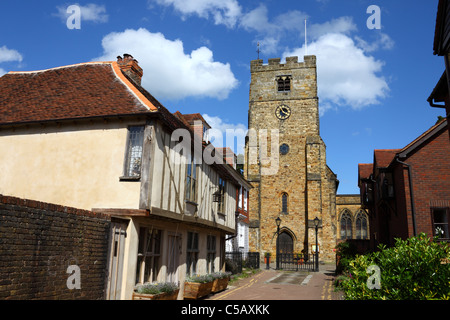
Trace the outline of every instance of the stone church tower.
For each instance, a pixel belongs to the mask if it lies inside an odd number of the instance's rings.
[[[336,176],[328,167],[326,161],[326,147],[320,136],[317,85],[316,56],[304,56],[304,62],[298,62],[298,57],[288,57],[285,64],[281,64],[279,59],[269,59],[268,65],[264,65],[262,60],[251,61],[251,77],[249,107],[249,136],[246,141],[244,174],[254,187],[250,192],[249,202],[250,214],[250,251],[260,252],[261,258],[265,252],[271,252],[274,260],[276,251],[277,228],[275,220],[279,217],[282,221],[280,227],[280,249],[284,252],[302,253],[302,251],[310,253],[315,240],[315,229],[307,227],[312,225],[312,220],[317,217],[322,221],[322,226],[319,230],[320,261],[335,261],[334,249],[336,245],[336,197],[337,181]]]

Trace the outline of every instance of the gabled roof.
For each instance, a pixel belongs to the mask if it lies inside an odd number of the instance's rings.
[[[374,153],[374,165],[378,168],[387,168],[390,164],[394,158],[395,156],[401,149],[389,149],[385,150],[375,150]]]
[[[211,127],[206,121],[200,113],[196,113],[194,114],[184,114],[183,117],[189,124],[193,125],[195,121],[200,121],[205,124],[208,128],[212,128]]]
[[[364,179],[368,179],[373,172],[373,164],[358,164],[358,180]]]
[[[0,78],[0,127],[13,125],[96,118],[139,115],[156,115],[162,120],[163,124],[173,130],[180,128],[188,129],[193,134],[193,128],[184,115],[178,112],[172,114],[163,105],[141,86],[137,84],[126,74],[122,71],[118,63],[114,61],[107,62],[90,62],[37,71],[25,72],[10,72]],[[220,174],[235,184],[239,183],[229,171],[227,165],[213,164]],[[195,114],[191,117],[206,122],[200,114]]]
[[[92,62],[78,64],[38,71],[26,72],[11,72],[0,78],[0,125],[34,122],[39,122],[86,118],[149,113],[160,111],[162,106],[147,92],[141,87],[134,84],[121,70],[117,62]]]
[[[444,118],[444,119],[440,121],[433,126],[421,135],[398,152],[400,158],[405,158],[407,157],[413,152],[419,148],[425,143],[432,139],[443,130],[447,128],[448,124],[447,119]]]

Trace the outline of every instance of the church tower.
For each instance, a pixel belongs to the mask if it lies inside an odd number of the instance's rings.
[[[250,251],[258,251],[262,255],[269,251],[275,259],[277,234],[276,218],[281,218],[279,245],[282,252],[300,253],[305,252],[310,253],[315,242],[315,230],[311,228],[312,220],[317,217],[322,221],[318,236],[321,261],[335,261],[334,250],[336,243],[336,197],[337,181],[336,176],[326,165],[326,147],[320,136],[316,62],[316,56],[304,56],[304,62],[299,62],[297,57],[288,57],[285,64],[280,63],[280,58],[269,59],[269,63],[265,65],[262,60],[251,61],[251,77],[249,107],[249,136],[246,142],[244,175],[255,186],[250,192]]]

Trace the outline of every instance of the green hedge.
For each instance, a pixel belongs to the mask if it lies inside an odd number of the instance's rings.
[[[406,240],[396,239],[395,247],[389,248],[380,245],[379,251],[363,256],[358,256],[347,265],[343,276],[337,278],[338,285],[344,292],[346,299],[351,300],[411,300],[450,299],[450,248],[448,244],[431,239],[424,234]],[[375,289],[375,275],[367,269],[373,265],[379,266],[380,273],[379,289]]]

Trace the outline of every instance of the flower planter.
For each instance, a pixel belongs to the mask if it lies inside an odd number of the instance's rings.
[[[179,290],[177,290],[172,293],[168,293],[150,294],[140,294],[142,293],[133,292],[132,300],[177,300]]]
[[[185,282],[184,293],[184,298],[187,299],[198,299],[202,297],[204,297],[208,295],[212,292],[213,282],[201,283],[189,282]]]
[[[212,292],[212,293],[216,293],[222,291],[226,289],[228,285],[229,279],[227,276],[226,278],[220,279],[215,279],[213,283]]]

